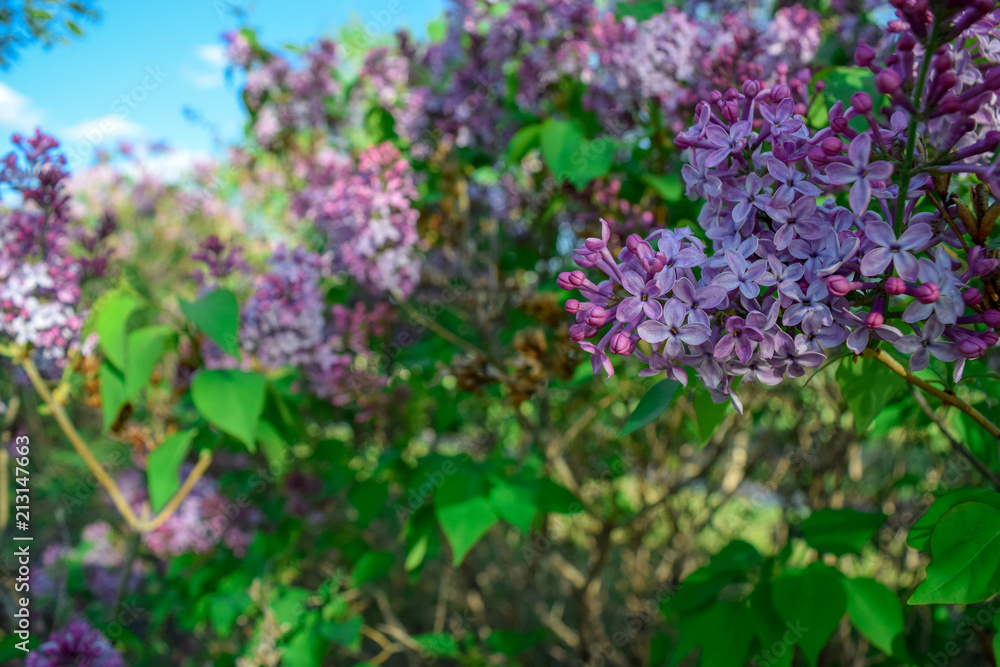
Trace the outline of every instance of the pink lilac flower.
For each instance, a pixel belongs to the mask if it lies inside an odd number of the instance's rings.
[[[220,493],[215,479],[203,476],[173,514],[160,526],[154,530],[143,534],[143,542],[153,553],[162,558],[166,558],[189,552],[201,553],[209,551],[222,544],[231,549],[239,556],[244,554],[252,541],[260,516],[256,508],[241,508]],[[129,470],[119,478],[118,483],[124,497],[137,512],[144,503],[148,502],[148,493],[141,474],[134,470]],[[188,475],[192,466],[184,465],[181,472],[182,476]]]
[[[414,205],[417,195],[411,167],[392,144],[384,143],[365,150],[359,157],[356,166],[339,155],[327,154],[307,166],[307,187],[295,197],[294,208],[298,215],[312,222],[327,237],[335,271],[344,271],[364,287],[376,294],[389,293],[407,297],[419,281],[420,261],[416,247],[418,239],[416,224],[419,214]]]

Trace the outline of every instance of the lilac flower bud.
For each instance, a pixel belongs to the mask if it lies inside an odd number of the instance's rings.
[[[876,56],[876,50],[867,44],[860,44],[855,51],[855,60],[858,66],[867,67],[871,65]]]
[[[885,290],[887,294],[895,296],[903,294],[907,291],[907,286],[905,282],[902,278],[896,276],[892,276],[885,281]]]
[[[709,94],[708,99],[709,103],[713,105],[717,105],[722,99],[722,95],[721,91],[714,90]]]
[[[610,316],[607,310],[600,306],[593,306],[587,314],[586,323],[591,326],[598,327],[603,326],[608,320]]]
[[[771,98],[775,103],[791,97],[791,89],[786,85],[780,84],[773,87],[771,91]]]
[[[814,147],[809,150],[808,156],[811,163],[812,162],[814,166],[822,166],[828,162],[828,157],[821,147]]]
[[[565,304],[565,309],[567,313],[572,314],[576,314],[581,309],[581,304],[579,300],[575,299],[568,299]]]
[[[623,332],[618,332],[611,338],[609,348],[614,353],[623,356],[631,355],[634,351],[636,346],[630,335]]]
[[[901,85],[901,77],[894,69],[883,69],[876,77],[876,86],[879,91],[884,94],[891,95],[898,91]]]
[[[748,80],[743,82],[742,89],[743,94],[748,98],[755,98],[762,88],[759,82],[755,80]]]
[[[731,124],[735,123],[739,120],[740,112],[739,106],[734,101],[729,101],[724,104],[722,108],[722,117],[726,122]]]
[[[965,338],[957,343],[959,351],[965,358],[976,358],[981,356],[986,352],[987,346],[983,340],[975,336],[970,336]]]
[[[838,137],[828,137],[821,142],[822,149],[828,156],[837,156],[842,153],[844,146],[843,142]]]
[[[913,51],[917,43],[916,37],[910,32],[905,32],[898,41],[896,46],[897,50],[902,52]]]
[[[861,92],[857,92],[852,95],[851,100],[852,107],[860,114],[868,114],[873,108],[873,102],[871,98],[867,93]]]
[[[958,81],[957,76],[953,71],[945,71],[935,78],[934,84],[939,91],[943,92],[954,88]]]
[[[838,275],[828,276],[826,283],[829,293],[836,297],[843,297],[851,292],[850,281],[844,276]]]
[[[937,53],[932,60],[932,66],[938,74],[942,74],[952,67],[953,61],[949,54],[945,53]]]
[[[878,328],[884,325],[885,320],[884,315],[880,312],[873,311],[868,313],[865,319],[865,324],[870,328]]]
[[[983,312],[983,320],[986,325],[992,328],[1000,327],[1000,310],[995,309],[991,309]]]
[[[938,113],[942,115],[954,114],[960,110],[962,106],[961,100],[952,93],[948,93],[941,101],[938,105]]]
[[[574,290],[577,286],[572,283],[569,277],[571,272],[561,272],[557,278],[557,284],[561,289],[568,290]]]
[[[966,305],[972,306],[980,302],[983,298],[983,294],[978,288],[970,288],[963,293],[963,300]]]
[[[570,339],[576,342],[580,342],[586,339],[587,335],[587,328],[580,324],[575,324],[570,327],[568,332]]]
[[[580,270],[575,270],[569,273],[568,279],[569,283],[574,287],[579,287],[587,282],[586,275]]]
[[[924,283],[912,290],[912,294],[919,302],[926,304],[931,304],[937,301],[941,294],[939,286],[936,283],[929,282]]]
[[[1000,339],[1000,335],[993,331],[987,331],[980,334],[981,338],[988,347],[992,347],[996,345]]]
[[[1000,65],[997,65],[990,68],[984,76],[983,85],[986,90],[995,90],[1000,88]]]

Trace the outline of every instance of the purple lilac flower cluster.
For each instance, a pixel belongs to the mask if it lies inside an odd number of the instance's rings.
[[[356,404],[361,410],[357,419],[362,420],[370,416],[373,408],[377,406],[381,390],[387,383],[386,366],[371,349],[371,338],[384,336],[392,314],[391,305],[383,302],[369,308],[360,302],[351,307],[339,304],[334,305],[331,310],[332,319],[324,341],[315,351],[311,361],[305,368],[306,376],[312,390],[316,395],[329,400],[335,405]]]
[[[407,297],[419,281],[420,261],[415,248],[419,239],[416,225],[420,213],[414,206],[417,195],[412,168],[395,147],[387,142],[366,149],[360,154],[356,166],[344,156],[333,151],[324,151],[303,168],[306,172],[307,186],[295,197],[294,210],[300,216],[312,222],[326,238],[335,270],[344,272],[373,294],[389,293]]]
[[[335,75],[334,67],[337,60],[337,48],[335,43],[327,39],[319,40],[312,49],[303,54],[298,68],[282,55],[266,52],[253,46],[243,32],[230,32],[225,37],[228,46],[227,53],[231,63],[246,70],[246,80],[243,92],[244,100],[252,114],[255,137],[260,145],[269,148],[279,145],[282,138],[293,132],[331,126],[334,120],[329,114],[327,99],[340,93],[341,85]]]
[[[143,534],[144,544],[157,556],[165,558],[189,552],[207,552],[222,543],[240,557],[244,554],[255,536],[256,526],[260,520],[260,513],[254,508],[240,508],[221,493],[215,480],[202,476],[172,515],[159,528]],[[136,511],[140,511],[143,504],[148,502],[148,492],[139,471],[129,469],[119,478],[118,484],[124,497]],[[187,477],[192,466],[184,465],[181,477]]]
[[[266,369],[300,365],[310,360],[314,349],[322,341],[324,329],[324,305],[320,287],[322,259],[301,246],[292,251],[281,245],[270,259],[268,272],[257,277],[255,291],[245,302],[242,312],[241,340],[246,351],[256,355]]]
[[[267,271],[254,277],[254,290],[242,305],[239,346],[244,354],[243,367],[250,370],[254,358],[263,368],[271,370],[292,366],[302,367],[311,392],[339,406],[354,403],[361,407],[361,415],[367,415],[377,393],[385,386],[387,379],[375,365],[370,339],[384,335],[393,312],[388,303],[378,302],[370,308],[359,301],[350,307],[339,303],[327,308],[322,289],[322,280],[329,272],[329,262],[300,246],[292,251],[282,245],[270,257]],[[236,248],[211,237],[196,256],[208,265],[210,273],[221,281],[234,274],[244,277],[253,275]],[[237,359],[227,355],[212,341],[204,339],[201,351],[207,368],[233,368],[239,366]],[[214,289],[219,282],[205,284],[204,290]]]
[[[576,76],[585,69],[591,52],[589,28],[599,15],[593,0],[521,0],[510,5],[504,13],[496,11],[494,3],[483,0],[456,0],[449,9],[449,29],[444,41],[431,47],[422,60],[438,81],[447,82],[444,94],[427,98],[427,111],[439,130],[452,137],[459,146],[501,147],[510,135],[503,128],[503,104],[508,98],[522,110],[537,113],[550,87],[566,74]],[[510,87],[511,80],[517,82],[516,90]],[[512,68],[516,70],[516,76],[509,76]]]
[[[767,84],[788,83],[796,94],[805,96],[800,89],[809,81],[807,72],[790,81],[787,74],[804,69],[815,56],[820,44],[820,16],[797,5],[779,9],[770,21],[762,24],[753,18],[747,10],[729,12],[719,19],[699,21],[673,7],[638,24],[631,16],[620,20],[606,14],[593,25],[594,50],[600,66],[583,77],[594,81],[586,96],[587,105],[601,115],[607,127],[629,129],[646,113],[651,102],[659,109],[668,128],[678,132],[689,119],[695,106],[712,88],[738,84],[749,78],[764,80],[763,73],[768,71]]]
[[[398,136],[412,143],[425,136],[430,121],[423,111],[432,92],[426,87],[411,83],[411,60],[402,53],[397,53],[387,47],[371,49],[366,55],[364,64],[360,72],[358,85],[352,90],[352,99],[357,100],[362,99],[364,94],[369,95],[375,104],[390,113],[394,120],[394,130]],[[420,148],[425,155],[430,147],[423,143]],[[405,48],[405,41],[400,50]]]
[[[58,373],[72,351],[78,348],[83,316],[78,312],[81,289],[80,284],[87,267],[71,254],[72,228],[66,184],[65,156],[56,153],[58,141],[38,131],[34,137],[12,136],[17,149],[0,160],[0,188],[7,187],[18,201],[13,211],[0,208],[0,335],[18,345],[30,345],[34,350],[40,369],[48,374]]]
[[[124,667],[125,663],[121,654],[117,652],[105,636],[83,620],[74,620],[61,630],[55,632],[35,650],[29,653],[25,661],[25,667],[63,667],[70,665],[81,667]]]
[[[939,18],[953,47],[935,49],[925,67],[915,45],[928,34],[927,13],[913,10],[918,3],[896,0],[902,23],[894,51],[877,67],[872,48],[858,47],[857,62],[876,71],[879,90],[892,98],[887,120],[878,119],[871,96],[856,92],[847,110],[839,101],[829,112],[829,127],[812,133],[796,109],[789,87],[749,80],[698,105],[695,126],[677,136],[678,147],[689,149],[689,164],[682,169],[688,195],[706,200],[698,220],[712,246],[712,252],[688,229],[656,230],[645,238],[632,234],[615,258],[608,246],[610,232],[604,223],[602,238],[589,238],[575,253],[580,268],[601,270],[605,279],[594,283],[581,269],[559,275],[559,286],[582,294],[565,305],[576,320],[569,333],[592,357],[594,371],[614,372],[609,354],[635,357],[648,366],[639,375],[665,375],[686,384],[690,367],[718,401],[730,396],[733,379],[773,385],[824,362],[827,350],[843,343],[857,355],[875,341],[886,341],[908,356],[911,371],[925,369],[931,357],[956,363],[955,378],[960,378],[966,359],[978,358],[999,341],[1000,311],[975,284],[996,270],[1000,260],[977,239],[969,246],[957,204],[940,187],[940,176],[974,174],[996,189],[995,164],[978,158],[993,155],[1000,143],[1000,131],[979,132],[976,116],[1000,88],[1000,67],[980,63],[981,83],[958,90],[957,66],[969,35],[997,34],[993,2],[978,2]],[[951,128],[944,142],[933,126],[941,121]]]

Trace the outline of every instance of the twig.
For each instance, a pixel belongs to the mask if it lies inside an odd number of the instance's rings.
[[[139,551],[141,540],[141,534],[137,532],[128,536],[127,545],[127,550],[114,604],[110,610],[110,616],[107,622],[112,623],[117,618],[118,610],[124,599],[132,577],[132,572],[134,563]]]
[[[989,480],[998,491],[1000,491],[1000,479],[987,467],[963,444],[952,435],[947,429],[941,418],[936,415],[924,396],[914,386],[913,391],[915,399],[922,410],[927,416],[939,429],[950,443],[953,449],[957,451],[970,462],[983,477]]]
[[[59,403],[55,401],[48,387],[30,358],[25,357],[18,362],[25,371],[35,389],[45,402],[65,435],[97,480],[108,492],[113,502],[129,526],[137,531],[141,529],[141,525],[132,508],[125,499],[116,483],[108,474],[79,434]]]
[[[170,500],[153,519],[142,524],[141,531],[146,532],[154,530],[163,524],[174,512],[188,495],[194,486],[204,474],[212,460],[212,454],[207,450],[201,450],[198,463],[194,467],[181,487]]]
[[[212,459],[211,453],[206,450],[202,451],[198,462],[178,491],[152,520],[137,517],[131,506],[125,499],[116,483],[109,475],[77,431],[59,402],[54,399],[48,387],[30,358],[26,357],[19,361],[35,388],[52,413],[63,432],[99,482],[108,492],[117,508],[127,523],[135,532],[142,533],[154,530],[163,524],[175,511],[207,469]]]
[[[885,351],[881,349],[868,348],[863,352],[864,356],[878,360],[911,384],[934,396],[946,404],[953,406],[969,416],[981,426],[996,439],[1000,441],[1000,427],[994,424],[975,408],[953,394],[942,390],[917,377],[911,373]]]

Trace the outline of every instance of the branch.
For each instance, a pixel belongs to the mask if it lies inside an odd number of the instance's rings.
[[[950,443],[953,449],[957,451],[973,465],[980,474],[991,482],[996,489],[1000,492],[1000,479],[995,475],[963,444],[954,437],[947,429],[941,418],[936,415],[924,396],[914,386],[913,391],[915,399],[922,410],[937,427]]]
[[[936,397],[944,403],[953,406],[973,419],[996,439],[1000,441],[1000,427],[994,424],[976,409],[952,393],[944,391],[915,376],[882,349],[867,348],[862,355],[878,360],[907,381],[907,382]]]
[[[77,431],[61,406],[53,397],[48,387],[29,357],[25,357],[18,362],[25,371],[34,387],[49,408],[63,432],[100,484],[106,489],[115,505],[129,526],[138,531],[141,530],[141,524],[130,505],[125,499],[116,483],[108,474]]]
[[[153,519],[142,523],[139,529],[143,532],[148,532],[154,530],[160,526],[173,514],[205,472],[212,460],[212,454],[207,450],[202,450],[199,457],[199,461],[189,474],[183,485]]]

